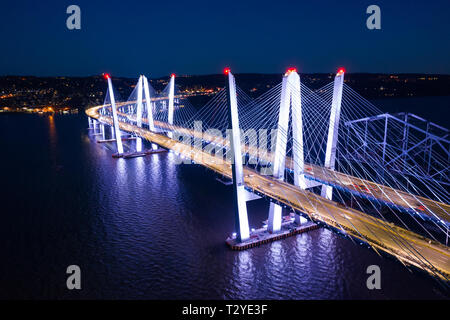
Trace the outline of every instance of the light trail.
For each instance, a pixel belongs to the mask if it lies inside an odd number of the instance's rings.
[[[450,280],[450,253],[449,248],[437,242],[354,209],[344,208],[337,203],[287,183],[262,175],[250,168],[244,166],[245,182],[246,186],[254,191],[293,208],[308,215],[311,220],[324,223],[338,230],[344,230],[347,234],[362,241],[366,242],[376,250],[383,251],[397,258],[404,263],[413,265],[445,280]],[[140,136],[151,142],[173,151],[186,158],[231,179],[231,164],[222,158],[192,147],[160,134],[120,121],[119,126],[121,130]],[[112,121],[110,117],[100,115],[99,110],[105,106],[97,106],[85,110],[88,116],[99,120],[112,126]],[[130,104],[126,102],[117,106]]]

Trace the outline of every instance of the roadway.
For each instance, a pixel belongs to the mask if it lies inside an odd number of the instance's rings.
[[[448,281],[450,277],[450,251],[448,247],[440,243],[353,209],[343,207],[337,203],[319,196],[313,193],[282,181],[276,180],[269,176],[264,176],[252,169],[244,167],[244,180],[247,187],[259,193],[308,215],[312,221],[325,223],[348,235],[367,243],[377,251],[382,251],[394,256],[404,263],[412,265]],[[232,175],[231,164],[221,158],[177,141],[168,137],[128,123],[119,122],[120,129],[127,132],[136,134],[167,149],[172,150],[182,156],[231,179]],[[98,110],[104,106],[97,106],[86,110],[86,114],[90,117],[98,119],[102,122],[112,125],[112,118],[100,115]]]
[[[344,189],[365,197],[376,199],[385,203],[396,206],[426,217],[434,221],[438,221],[446,225],[447,229],[450,224],[450,205],[430,199],[409,193],[367,180],[356,177],[316,165],[305,163],[305,170],[304,174],[307,179],[319,181],[327,185]],[[194,137],[202,139],[208,142],[213,142],[218,145],[229,145],[229,142],[224,138],[219,137],[177,126],[168,124],[160,121],[154,121],[155,126],[167,130],[173,130]],[[256,147],[243,144],[241,148],[243,153],[249,154],[269,162],[273,161],[273,154],[268,150],[261,151]],[[286,156],[286,168],[290,169],[294,169],[294,162],[292,158]],[[135,122],[135,119],[128,114],[119,112],[119,114]],[[148,123],[147,119],[143,119],[143,123]]]

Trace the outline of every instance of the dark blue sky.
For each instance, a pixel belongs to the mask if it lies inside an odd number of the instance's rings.
[[[97,74],[107,71],[114,75],[136,77],[140,72],[155,77],[171,74],[208,74],[221,72],[224,66],[230,66],[234,72],[281,73],[289,66],[296,66],[300,72],[334,72],[338,66],[345,66],[348,72],[401,72],[450,73],[450,0],[436,1],[301,1],[271,0],[245,1],[178,1],[174,0],[152,1],[116,0],[104,1],[24,1],[2,1],[0,12],[0,74],[54,75],[68,75],[79,76]],[[81,7],[81,31],[71,31],[66,28],[66,7],[75,3]],[[381,9],[381,30],[367,30],[365,9],[371,4],[378,4]]]

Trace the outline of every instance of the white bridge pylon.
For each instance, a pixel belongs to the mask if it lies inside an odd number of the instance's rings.
[[[241,145],[240,129],[239,122],[235,79],[229,68],[225,69],[225,73],[228,77],[226,88],[227,90],[228,116],[228,128],[230,128],[232,132],[230,139],[230,145],[233,157],[232,162],[233,195],[233,204],[235,216],[235,221],[236,237],[237,241],[242,242],[250,238],[250,233],[248,219],[246,199],[247,199],[243,174],[243,169]]]
[[[151,97],[149,87],[148,80],[146,76],[143,76],[144,91],[145,99],[145,104],[147,112],[147,117],[149,129],[150,131],[155,132],[154,120],[153,115],[153,104],[155,104],[151,102]],[[153,150],[157,150],[158,148],[157,144],[152,143],[151,145]]]
[[[171,74],[171,76],[169,84],[169,92],[168,117],[168,122],[169,126],[173,126],[174,110],[174,101],[175,81],[175,74]],[[168,137],[173,138],[173,134],[172,132],[168,132]]]
[[[150,93],[149,88],[148,80],[144,75],[143,77],[144,87],[145,101],[147,113],[147,117],[149,128],[150,131],[155,132],[155,129],[153,115],[153,110]]]
[[[322,185],[321,196],[332,200],[332,187],[319,182],[306,179],[304,169],[304,153],[301,84],[300,76],[295,68],[291,68],[283,75],[280,102],[280,106],[272,167],[272,174],[274,178],[283,181],[285,177],[287,145],[289,130],[289,119],[292,114],[292,151],[294,178],[294,185],[302,189]],[[232,168],[234,195],[234,205],[237,240],[241,242],[247,240],[250,236],[246,202],[250,199],[244,183],[241,143],[235,79],[232,73],[226,68],[227,80],[227,88],[229,120],[229,127],[232,132],[230,144],[233,156]],[[340,69],[335,77],[328,135],[325,158],[325,167],[333,171],[335,167],[336,153],[343,88],[344,70]],[[149,130],[155,132],[152,98],[150,94],[148,79],[141,74],[137,84],[136,121],[137,127],[143,127],[144,111],[146,108]],[[117,154],[123,154],[123,148],[111,78],[107,77],[112,110],[114,131],[117,144]],[[282,207],[271,201],[268,216],[268,232],[275,233],[281,230],[282,220]],[[171,74],[169,83],[167,124],[171,127],[174,121],[174,101],[175,75]],[[141,153],[143,145],[141,137],[136,137],[136,151]],[[296,222],[300,225],[300,215],[295,215]],[[172,139],[172,133],[170,128],[167,134]],[[95,127],[95,123],[90,120],[89,125]],[[158,147],[152,144],[153,150]]]
[[[294,175],[294,184],[305,190],[308,186],[307,181],[303,175],[304,169],[303,127],[300,77],[295,68],[289,68],[283,77],[280,101],[280,108],[272,169],[274,178],[283,181],[285,174],[286,151],[288,136],[288,130],[290,110],[292,114],[293,155]],[[270,204],[268,222],[268,231],[272,233],[280,231],[282,222],[282,206],[272,202]],[[296,223],[300,223],[300,216],[295,215]]]
[[[136,87],[137,88],[136,109],[136,126],[142,128],[143,126],[144,111],[148,112],[147,113],[148,129],[153,132],[156,132],[154,121],[153,109],[154,102],[152,102],[152,97],[150,93],[148,80],[146,76],[141,75],[138,80]],[[173,126],[174,104],[174,98],[175,76],[173,73],[169,83],[168,124]],[[136,152],[143,152],[143,147],[142,138],[138,136],[136,138]],[[158,149],[158,146],[152,142],[152,149],[154,150]],[[172,138],[172,133],[168,131],[168,136]],[[130,110],[130,105],[128,105],[128,109]]]
[[[155,132],[154,118],[153,113],[153,103],[151,102],[151,98],[149,87],[148,79],[143,74],[139,78],[137,85],[136,117],[136,124],[138,127],[142,127],[142,122],[144,111],[144,104],[143,95],[145,99],[145,109],[147,112],[147,117],[149,129],[150,131]],[[174,107],[175,75],[172,73],[169,83],[168,106],[168,117],[167,121],[169,126],[173,126],[174,112]],[[136,144],[136,151],[138,152],[142,151],[142,138],[137,137]],[[168,132],[168,136],[172,139],[172,132]],[[158,147],[154,144],[152,144],[153,148],[154,149]]]
[[[290,68],[283,77],[280,100],[280,107],[272,168],[272,174],[274,178],[283,181],[285,177],[286,156],[289,127],[289,117],[292,113],[292,125],[294,184],[300,188],[305,189],[322,185],[322,196],[331,199],[333,188],[316,181],[311,181],[305,178],[304,165],[303,125],[302,114],[301,85],[300,77],[295,68]],[[236,239],[241,242],[249,238],[249,229],[246,202],[248,198],[243,177],[243,170],[240,131],[237,106],[235,78],[227,68],[224,72],[228,75],[227,90],[229,108],[229,127],[232,131],[230,146],[232,150],[233,158],[232,166],[235,220],[236,226]],[[335,78],[331,113],[325,159],[326,168],[334,170],[335,164],[336,152],[342,96],[344,72],[341,68]],[[268,232],[275,233],[281,230],[282,220],[282,207],[278,204],[271,201],[269,210],[268,225]],[[301,224],[302,217],[295,215],[296,224]]]
[[[111,105],[113,117],[113,124],[116,141],[117,149],[117,153],[122,155],[124,151],[122,141],[117,112],[113,90],[111,78],[109,75],[104,76],[107,78]]]
[[[137,86],[137,96],[136,117],[136,126],[142,128],[143,108],[143,103],[142,99],[143,95],[143,78],[142,74],[139,78]],[[142,149],[142,138],[138,136],[137,138],[136,136],[136,151],[141,153]]]
[[[151,132],[156,132],[154,121],[154,116],[153,111],[155,102],[152,102],[152,99],[149,82],[146,76],[140,75],[137,84],[137,94],[135,111],[136,121],[136,126],[142,128],[143,126],[144,111],[147,112],[148,127]],[[104,75],[108,80],[109,93],[113,117],[112,137],[115,137],[117,144],[117,154],[123,154],[123,146],[122,141],[120,138],[120,131],[118,128],[118,117],[110,75]],[[167,121],[170,126],[173,126],[174,115],[175,83],[175,75],[172,73],[169,83],[168,106],[168,117]],[[143,152],[143,143],[141,137],[137,136],[136,139],[136,152]],[[126,105],[128,110],[127,112],[131,114],[133,112],[133,108],[131,104]],[[89,119],[89,127],[95,126],[94,119]],[[152,143],[152,149],[157,151],[158,147],[157,144]],[[172,132],[170,131],[166,134],[172,139]]]
[[[344,76],[345,70],[341,67],[336,75],[334,82],[332,102],[329,126],[325,157],[324,168],[330,169],[334,171],[335,167],[336,155],[337,139],[338,141],[339,124],[341,109],[342,97],[344,80]],[[322,185],[321,196],[326,198],[332,200],[333,187],[325,185]]]

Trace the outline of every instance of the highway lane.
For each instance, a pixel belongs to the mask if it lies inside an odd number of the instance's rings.
[[[368,243],[376,250],[387,252],[407,264],[413,265],[441,278],[450,280],[450,253],[449,248],[435,241],[353,209],[344,208],[335,202],[323,198],[313,193],[284,182],[276,180],[269,176],[264,176],[251,169],[244,167],[245,181],[247,187],[278,201],[306,214],[314,221],[319,221],[329,225],[353,237]],[[231,167],[230,163],[220,158],[177,141],[161,134],[155,133],[128,123],[120,122],[120,129],[140,136],[165,148],[170,149],[191,160],[231,179]],[[102,106],[90,108],[86,112],[88,116],[99,119],[104,123],[112,124],[111,118],[99,115],[98,111]]]
[[[313,165],[305,164],[305,176],[325,182],[325,184],[346,189],[368,197],[377,199],[389,204],[395,205],[414,212],[418,214],[426,216],[431,219],[446,224],[448,229],[450,225],[450,205],[406,192],[369,181],[336,171],[333,171],[319,166]]]
[[[390,204],[427,217],[435,221],[439,221],[449,227],[450,225],[450,205],[437,201],[409,193],[367,180],[363,179],[315,165],[305,163],[305,177],[314,180],[318,180],[323,183],[331,186],[345,189],[370,198],[374,198],[386,203]],[[160,121],[154,121],[155,126],[167,130],[175,130],[180,133],[205,140],[220,145],[229,145],[229,143],[225,138],[210,135],[205,132],[201,132],[165,123]],[[259,147],[242,144],[242,152],[258,157],[264,161],[272,162],[274,155],[270,151],[257,149]],[[290,157],[286,157],[286,168],[290,169],[294,169],[294,160]],[[134,117],[124,113],[119,113],[123,116],[135,121]],[[148,123],[147,119],[143,119],[144,123]]]

